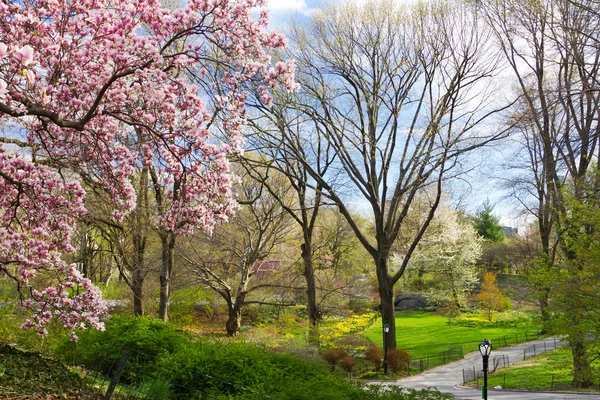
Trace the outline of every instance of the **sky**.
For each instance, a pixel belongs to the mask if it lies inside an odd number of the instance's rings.
[[[513,227],[519,227],[521,231],[527,223],[516,211],[517,205],[513,200],[506,198],[506,192],[499,187],[503,173],[502,165],[510,153],[509,145],[505,144],[484,150],[474,155],[473,163],[478,167],[464,178],[464,182],[455,184],[459,185],[457,191],[463,193],[461,200],[455,199],[454,203],[474,215],[480,206],[488,199],[494,207],[494,214],[499,217],[502,224]],[[285,33],[287,25],[292,18],[296,18],[300,21],[309,17],[311,13],[324,4],[335,3],[337,0],[267,0],[270,13],[270,26]],[[367,202],[356,201],[356,209],[360,212],[361,208],[366,212]]]

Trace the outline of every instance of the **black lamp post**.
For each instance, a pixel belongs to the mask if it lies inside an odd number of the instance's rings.
[[[389,326],[387,323],[383,325],[384,337],[384,357],[383,361],[384,375],[387,375],[388,363],[387,355],[388,347],[388,340]]]
[[[487,384],[488,362],[489,356],[492,350],[492,344],[485,338],[479,345],[479,350],[482,356],[483,360],[484,386],[483,384],[482,389],[482,396],[483,400],[488,400],[487,393]]]

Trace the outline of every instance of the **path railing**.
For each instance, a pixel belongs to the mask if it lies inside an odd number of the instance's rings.
[[[554,337],[553,343],[547,346],[546,342],[540,344],[535,344],[528,346],[523,349],[523,354],[519,356],[517,360],[513,359],[512,362],[524,360],[556,349],[561,347],[561,343]],[[463,381],[463,385],[468,382],[475,381],[477,386],[479,386],[479,380],[483,378],[483,370],[480,370],[481,366],[474,366],[470,369],[462,369]],[[511,364],[511,360],[508,355],[499,355],[490,357],[488,368],[490,373],[494,373],[497,369],[506,367]]]

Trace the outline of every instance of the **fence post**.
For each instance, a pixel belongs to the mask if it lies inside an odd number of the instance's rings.
[[[523,360],[527,359],[526,358],[526,350],[524,347],[523,352],[524,352],[523,355]]]
[[[105,395],[104,400],[110,400],[122,373],[124,369],[127,359],[129,355],[129,350],[125,349],[122,357],[112,378],[108,389]]]
[[[536,355],[536,347],[534,343],[533,347],[533,351],[535,357]]]
[[[554,342],[554,347],[556,350],[557,347],[556,342],[556,338],[553,338]]]
[[[462,372],[463,376],[463,385],[466,384],[465,374],[465,370],[463,368]]]
[[[546,346],[546,342],[544,342],[544,353],[548,352],[547,351]]]

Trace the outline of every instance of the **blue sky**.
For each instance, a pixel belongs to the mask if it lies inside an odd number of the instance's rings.
[[[501,222],[508,226],[523,226],[515,211],[516,205],[508,199],[503,198],[505,192],[497,187],[498,182],[495,178],[502,174],[500,165],[508,153],[506,147],[502,148],[495,147],[474,155],[473,163],[481,165],[464,178],[469,184],[462,182],[460,192],[464,191],[462,201],[457,205],[474,214],[487,198],[495,206],[494,213],[501,218]],[[268,0],[268,6],[270,11],[271,21],[270,26],[285,33],[287,25],[292,18],[296,18],[301,21],[308,18],[311,12],[318,9],[321,5],[339,1],[337,0]],[[358,202],[357,208],[365,207]]]

